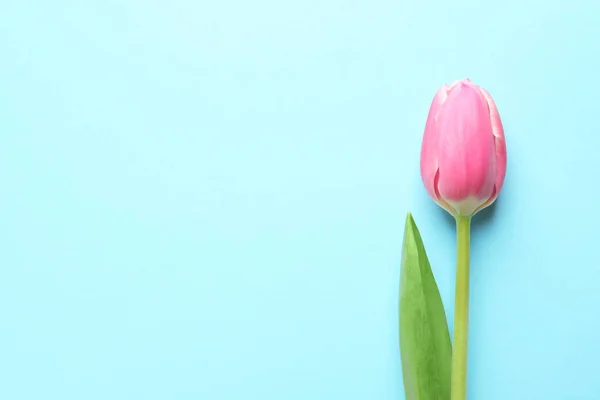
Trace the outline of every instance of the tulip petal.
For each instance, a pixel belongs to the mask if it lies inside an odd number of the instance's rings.
[[[432,101],[426,123],[422,143],[420,163],[421,176],[425,187],[430,196],[435,199],[437,198],[435,184],[435,180],[438,169],[438,130],[436,126],[437,116],[442,105],[447,97],[448,85],[443,85],[436,93]]]
[[[494,139],[488,104],[485,98],[476,86],[469,81],[461,81],[451,92],[439,111],[436,123],[439,134],[437,141],[438,148],[439,182],[438,190],[441,196],[448,201],[459,201],[472,197],[487,200],[491,195],[494,189],[496,169]]]
[[[495,140],[496,170],[495,187],[496,197],[503,185],[506,172],[507,162],[507,156],[505,139],[503,125],[498,110],[494,101],[490,94],[483,88],[479,87],[479,89],[487,101],[490,112],[490,117],[492,126],[492,130]],[[494,201],[495,197],[494,196],[490,203]]]

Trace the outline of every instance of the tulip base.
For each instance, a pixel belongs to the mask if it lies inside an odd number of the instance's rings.
[[[457,255],[454,324],[451,379],[451,400],[466,400],[467,388],[467,365],[468,343],[469,299],[470,249],[470,231],[471,217],[456,216],[457,236]]]

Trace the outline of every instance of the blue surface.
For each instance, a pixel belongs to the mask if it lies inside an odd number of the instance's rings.
[[[493,93],[505,124],[509,162],[505,187],[494,210],[476,219],[473,235],[469,399],[579,400],[600,398],[597,364],[600,354],[600,295],[598,185],[599,172],[600,7],[596,1],[431,1],[192,1],[23,1],[3,1],[0,6],[0,207],[0,398],[13,400],[290,399],[403,399],[397,332],[398,277],[405,212],[412,211],[421,230],[451,321],[454,277],[454,226],[423,190],[418,169],[421,136],[431,98],[440,85],[467,76]]]

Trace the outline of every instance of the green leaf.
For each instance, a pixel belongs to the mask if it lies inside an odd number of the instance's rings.
[[[399,315],[400,346],[404,387],[407,400],[450,400],[451,364],[452,350],[445,312],[441,298],[420,234],[411,214],[407,213],[402,256]]]

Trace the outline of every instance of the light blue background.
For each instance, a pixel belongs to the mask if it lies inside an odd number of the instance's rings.
[[[426,195],[418,171],[421,135],[432,96],[440,85],[466,76],[488,89],[496,100],[505,125],[509,160],[506,184],[494,209],[476,220],[473,233],[469,399],[599,400],[600,246],[598,201],[600,126],[600,8],[595,1],[344,1],[338,0],[6,1],[0,5],[0,398],[9,400],[235,399],[403,399],[396,316],[401,245],[406,211],[412,211],[423,235],[451,322],[454,278],[454,226]]]

